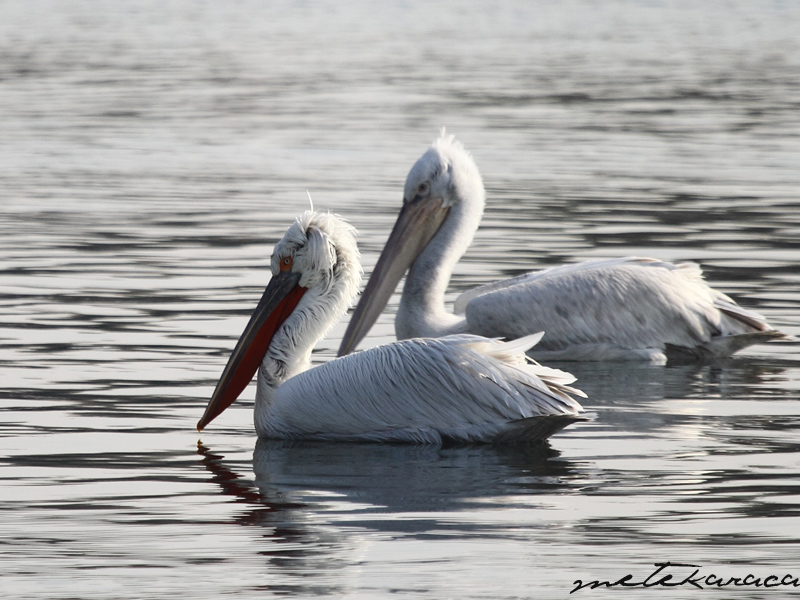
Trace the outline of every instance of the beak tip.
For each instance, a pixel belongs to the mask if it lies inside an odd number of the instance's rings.
[[[346,334],[345,338],[342,342],[337,353],[337,357],[342,357],[353,353],[357,348],[361,340],[353,337]]]

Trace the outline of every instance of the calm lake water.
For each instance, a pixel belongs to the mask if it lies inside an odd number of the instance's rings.
[[[800,335],[800,4],[789,2],[569,2],[213,2],[36,1],[0,3],[0,593],[15,599],[242,598],[290,597],[507,599],[568,597],[576,580],[643,580],[660,560],[700,565],[700,576],[800,575],[800,345],[786,344],[754,347],[723,363],[684,366],[572,365],[595,419],[555,435],[548,448],[449,448],[256,442],[252,424],[253,390],[200,436],[194,429],[226,360],[266,282],[272,245],[308,203],[346,215],[359,230],[366,271],[370,272],[398,210],[406,172],[444,126],[466,144],[481,167],[489,197],[483,226],[451,283],[452,296],[472,286],[539,267],[592,258],[633,255],[700,262],[709,280],[789,333]],[[754,587],[704,592],[689,585],[633,591],[637,598],[779,598],[788,590]],[[368,339],[372,345],[392,340],[396,296]],[[345,320],[318,349],[318,362],[334,356]],[[580,589],[573,597],[617,598],[618,589]],[[675,568],[676,581],[692,572]]]

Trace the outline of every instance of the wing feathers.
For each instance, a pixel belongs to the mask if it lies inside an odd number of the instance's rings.
[[[262,434],[271,437],[315,437],[328,439],[429,441],[434,431],[440,439],[471,441],[491,441],[517,421],[529,418],[555,415],[576,416],[584,410],[569,394],[583,395],[565,384],[575,380],[570,374],[529,363],[522,351],[542,337],[536,334],[526,340],[507,343],[466,335],[432,339],[414,339],[386,345],[336,359],[293,377],[278,388]]]
[[[760,341],[749,334],[773,331],[760,315],[742,308],[725,295],[709,287],[703,279],[700,267],[693,263],[673,264],[652,259],[628,258],[593,261],[552,268],[470,290],[457,299],[457,306],[465,311],[470,332],[512,339],[544,329],[546,335],[533,354],[563,360],[579,360],[662,359],[670,348],[685,348],[702,354],[714,346],[735,349]],[[734,341],[717,344],[720,338],[742,335],[741,343]]]

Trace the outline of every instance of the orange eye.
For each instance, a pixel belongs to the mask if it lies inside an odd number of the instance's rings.
[[[281,260],[280,265],[280,271],[283,272],[291,271],[293,265],[293,261],[292,257],[288,256]]]

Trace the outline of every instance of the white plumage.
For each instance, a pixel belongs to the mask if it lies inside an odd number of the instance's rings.
[[[272,258],[273,278],[231,357],[198,428],[202,429],[236,399],[257,368],[258,376],[254,421],[258,435],[269,438],[415,442],[419,443],[528,441],[543,439],[580,418],[581,405],[570,396],[584,394],[568,386],[575,380],[570,374],[533,363],[523,352],[540,340],[540,333],[510,343],[469,335],[450,336],[439,339],[413,339],[374,348],[309,369],[311,349],[349,305],[360,283],[361,273],[353,229],[336,216],[308,211],[299,217],[276,246]]]
[[[669,355],[693,358],[727,356],[748,345],[781,337],[761,316],[737,305],[732,299],[707,285],[698,266],[692,263],[671,264],[654,259],[633,257],[592,261],[547,269],[470,290],[456,300],[454,314],[445,310],[444,297],[452,270],[470,244],[481,219],[486,196],[481,177],[472,156],[453,137],[442,135],[412,168],[405,183],[403,208],[352,318],[340,349],[340,356],[354,349],[375,321],[404,273],[408,272],[395,323],[398,339],[465,333],[512,339],[543,330],[546,336],[531,354],[541,360],[645,360],[664,363]]]

